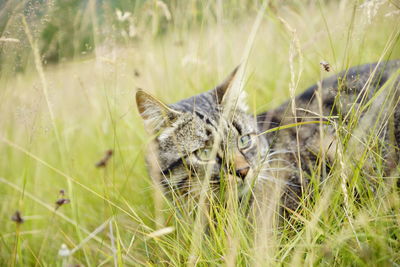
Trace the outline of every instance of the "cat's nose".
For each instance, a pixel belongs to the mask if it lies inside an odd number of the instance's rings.
[[[239,177],[243,180],[244,180],[248,173],[250,168],[248,167],[243,167],[245,168],[237,169],[236,171],[236,175]]]
[[[249,164],[243,155],[238,151],[236,151],[236,152],[233,159],[235,168],[235,172],[236,176],[242,178],[240,179],[244,180],[248,173],[250,169],[250,165]]]

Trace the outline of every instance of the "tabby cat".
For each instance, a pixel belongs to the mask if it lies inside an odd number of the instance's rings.
[[[385,174],[395,171],[399,163],[400,131],[400,60],[396,60],[354,67],[328,78],[309,88],[294,99],[274,109],[255,116],[248,114],[244,96],[239,98],[233,114],[227,117],[223,116],[231,86],[236,74],[236,70],[220,85],[209,91],[180,101],[174,104],[166,105],[142,90],[137,91],[136,98],[138,109],[144,121],[146,129],[155,136],[154,143],[156,158],[147,162],[156,169],[161,184],[165,190],[183,197],[192,198],[199,195],[202,182],[206,180],[212,190],[217,190],[225,179],[233,179],[237,184],[239,198],[251,189],[256,188],[264,181],[283,185],[281,203],[285,210],[292,211],[297,209],[304,190],[309,187],[310,179],[316,175],[322,180],[328,174],[338,152],[345,153],[347,158],[346,165],[356,164],[370,134],[379,135],[379,144],[372,144],[383,151]],[[374,169],[373,158],[365,161],[362,168],[366,171]],[[347,148],[336,140],[341,132],[345,137]],[[214,142],[218,142],[217,146],[213,147]]]

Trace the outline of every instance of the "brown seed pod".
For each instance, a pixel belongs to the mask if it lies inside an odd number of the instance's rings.
[[[330,72],[331,68],[330,64],[329,63],[325,61],[321,61],[320,64],[326,72]]]
[[[24,220],[22,217],[21,213],[17,210],[18,211],[14,211],[16,212],[12,215],[11,220],[17,223],[17,224],[21,224],[25,221]]]
[[[109,149],[111,150],[107,150],[104,157],[98,162],[94,165],[98,168],[106,167],[107,164],[109,160],[112,156],[113,154],[113,150]]]
[[[59,199],[55,202],[56,206],[56,210],[57,209],[63,205],[65,204],[69,204],[70,203],[70,199],[62,198],[60,199]]]
[[[135,68],[134,73],[135,77],[140,77],[140,72],[136,69]]]

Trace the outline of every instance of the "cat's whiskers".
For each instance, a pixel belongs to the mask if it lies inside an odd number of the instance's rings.
[[[259,175],[258,177],[258,181],[262,183],[265,182],[271,182],[282,185],[287,185],[295,187],[299,187],[301,186],[287,181],[284,181],[280,179],[274,177],[268,176]]]
[[[269,166],[269,164],[273,163],[277,163],[282,162],[289,166],[293,164],[289,161],[285,159],[279,158],[272,158],[274,159],[269,159],[263,162],[263,166]]]
[[[267,154],[267,158],[269,158],[269,157],[278,155],[290,153],[294,153],[296,151],[292,150],[282,149],[280,150],[275,150],[271,152],[270,152]]]
[[[297,168],[289,167],[272,167],[270,168],[265,168],[261,170],[264,171],[271,171],[269,172],[278,171],[292,170]]]

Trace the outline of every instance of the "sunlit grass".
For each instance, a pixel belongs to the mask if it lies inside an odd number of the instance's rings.
[[[14,73],[14,61],[2,61],[0,100],[0,190],[0,265],[39,266],[47,265],[80,264],[85,266],[112,265],[185,265],[189,263],[203,265],[239,265],[260,266],[280,264],[291,265],[400,265],[400,199],[395,178],[383,178],[383,161],[375,152],[377,138],[372,136],[361,149],[360,166],[372,164],[376,167],[373,173],[367,175],[348,162],[351,135],[338,125],[338,135],[348,151],[337,151],[337,159],[325,183],[320,184],[317,171],[311,179],[318,189],[305,196],[304,205],[291,219],[280,224],[271,220],[260,226],[233,201],[226,207],[216,202],[212,210],[213,217],[206,218],[208,229],[194,229],[196,219],[160,196],[149,177],[144,158],[150,139],[137,112],[134,101],[135,88],[144,88],[168,104],[212,88],[241,61],[257,11],[240,5],[241,13],[232,5],[232,15],[228,9],[220,10],[212,3],[198,23],[179,25],[179,20],[162,36],[154,36],[155,28],[140,32],[140,40],[121,44],[103,42],[98,45],[96,53],[57,65],[45,65],[42,78],[32,56],[27,59],[26,73]],[[264,15],[249,57],[244,88],[249,94],[249,104],[254,114],[277,106],[290,98],[291,89],[298,93],[319,80],[350,66],[391,58],[400,58],[399,19],[390,13],[397,10],[389,1],[374,7],[378,12],[374,15],[358,2],[343,1],[339,3],[298,3],[270,5]],[[55,209],[61,188],[72,202]],[[95,168],[108,149],[115,151],[104,168]],[[291,84],[291,63],[296,76],[299,72],[301,59],[303,63],[298,85]],[[16,210],[20,210],[25,222],[18,225],[10,219]],[[17,14],[11,21],[17,21],[23,32],[35,31],[29,23],[25,27]],[[322,71],[319,63],[323,60],[329,62],[333,68],[330,73]],[[74,253],[68,257],[58,256],[63,244]],[[373,175],[375,189],[364,185]],[[176,9],[177,17],[183,19],[185,10]],[[196,230],[202,234],[194,245],[193,240]],[[7,42],[8,50],[16,42]],[[31,52],[34,45],[26,47]],[[166,17],[160,11],[157,16]],[[157,199],[163,203],[155,205]]]

